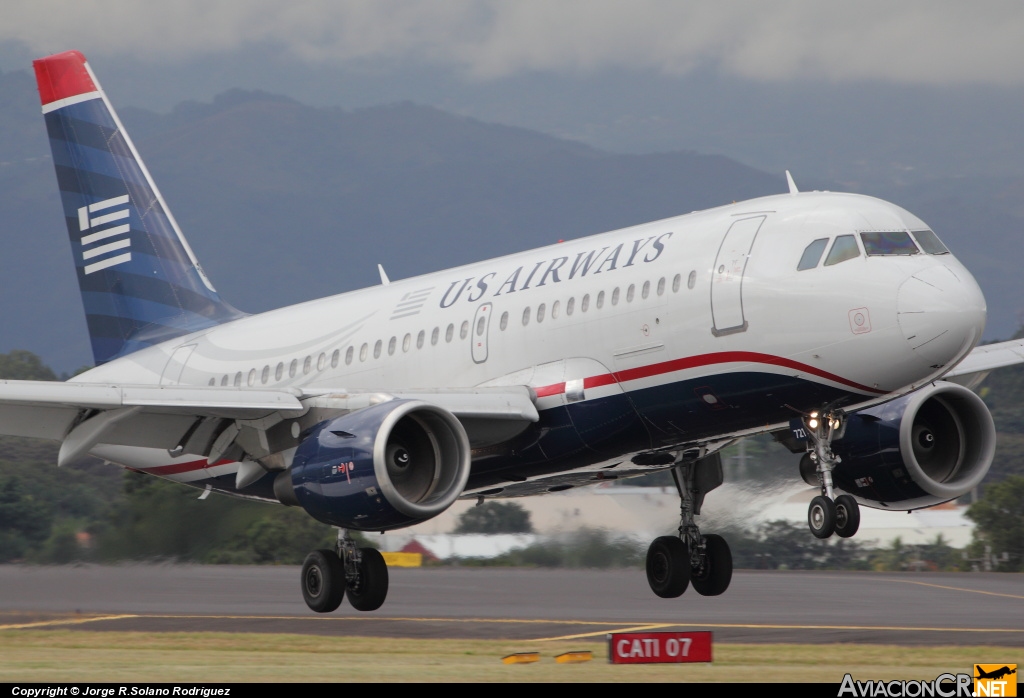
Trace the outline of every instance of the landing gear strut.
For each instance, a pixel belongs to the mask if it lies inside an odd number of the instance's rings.
[[[700,595],[713,596],[723,593],[729,586],[732,574],[732,558],[728,545],[722,537],[714,534],[702,535],[694,519],[699,514],[705,494],[723,483],[721,459],[717,453],[696,461],[683,461],[674,466],[671,471],[680,497],[681,517],[678,536],[665,536],[657,538],[650,546],[647,554],[646,567],[648,582],[655,594],[663,598],[679,597],[691,585]]]
[[[362,611],[372,611],[378,609],[386,599],[389,583],[387,566],[380,552],[372,548],[357,548],[355,542],[345,530],[339,529],[337,550],[317,550],[307,556],[302,569],[302,590],[304,599],[311,610],[320,613],[332,612],[339,607],[346,593],[353,608]]]
[[[836,497],[833,489],[832,470],[842,461],[831,449],[832,439],[841,437],[845,427],[845,415],[841,410],[821,412],[813,412],[803,419],[808,443],[808,452],[801,464],[801,470],[813,468],[821,489],[821,494],[811,500],[808,510],[808,525],[812,534],[819,539],[827,539],[835,533],[841,537],[851,537],[858,531],[860,520],[859,505],[851,495],[845,494]]]

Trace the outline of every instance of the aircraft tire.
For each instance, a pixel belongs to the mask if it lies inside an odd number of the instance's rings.
[[[835,499],[836,516],[835,531],[836,535],[845,538],[852,537],[859,530],[860,518],[859,503],[851,495],[843,494]]]
[[[303,598],[310,609],[318,613],[328,613],[337,609],[343,600],[345,589],[345,579],[344,570],[340,559],[336,553],[330,550],[321,549],[311,552],[306,558],[302,567],[301,578]]]
[[[703,536],[705,545],[705,560],[699,569],[691,569],[691,584],[695,591],[704,596],[716,596],[725,592],[730,585],[733,569],[733,562],[730,548],[724,538],[715,534],[708,534]]]
[[[646,561],[647,578],[652,591],[661,598],[676,598],[684,593],[690,582],[690,568],[687,548],[680,538],[673,536],[663,536],[654,540],[648,549]]]
[[[361,557],[358,580],[349,583],[347,590],[349,601],[355,610],[364,611],[371,611],[376,610],[382,606],[387,596],[389,584],[389,576],[387,566],[382,555],[378,550],[371,548],[360,548]]]
[[[808,510],[808,524],[811,532],[816,538],[827,539],[834,533],[836,524],[836,506],[833,501],[822,495],[818,495],[811,500]]]

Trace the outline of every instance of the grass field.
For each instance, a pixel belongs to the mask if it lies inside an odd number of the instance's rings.
[[[969,673],[974,662],[1024,663],[1022,648],[974,646],[958,647],[915,647],[872,645],[715,645],[713,665],[683,665],[609,666],[605,642],[554,641],[550,642],[478,640],[423,640],[244,633],[150,633],[59,630],[11,630],[0,632],[0,682],[227,682],[364,681],[609,682],[622,681],[775,682],[782,681],[839,683],[846,672],[856,679],[933,679],[942,672]],[[595,660],[578,664],[555,664],[556,654],[577,649],[593,650]],[[541,662],[523,665],[504,665],[501,657],[523,651],[540,651]]]

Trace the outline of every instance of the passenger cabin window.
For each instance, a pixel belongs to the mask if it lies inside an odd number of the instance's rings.
[[[824,263],[824,266],[831,266],[860,256],[859,249],[854,235],[842,235],[837,237]]]
[[[815,240],[806,247],[800,259],[797,269],[799,271],[815,268],[818,264],[828,242],[828,237]]]
[[[890,232],[864,232],[860,234],[863,242],[867,256],[905,256],[919,254],[918,249],[907,231],[892,231]]]
[[[948,254],[949,250],[944,245],[938,238],[934,232],[930,230],[922,230],[918,231],[912,231],[913,236],[923,251],[927,254],[933,255]]]
[[[500,328],[502,331],[506,330],[508,325],[509,315],[507,311],[502,314],[500,321]]]

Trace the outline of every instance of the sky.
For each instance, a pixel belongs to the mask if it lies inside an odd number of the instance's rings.
[[[809,2],[796,0],[699,3],[658,0],[513,0],[366,1],[308,0],[177,0],[172,3],[140,3],[133,0],[6,0],[0,25],[0,40],[20,42],[36,53],[58,52],[72,45],[96,57],[163,63],[225,54],[255,46],[267,47],[316,68],[359,64],[430,65],[449,70],[469,81],[489,81],[527,72],[581,74],[624,68],[680,75],[708,67],[727,75],[761,81],[816,79],[831,81],[876,80],[903,84],[1020,86],[1024,81],[1024,5],[1018,2],[903,1]]]

